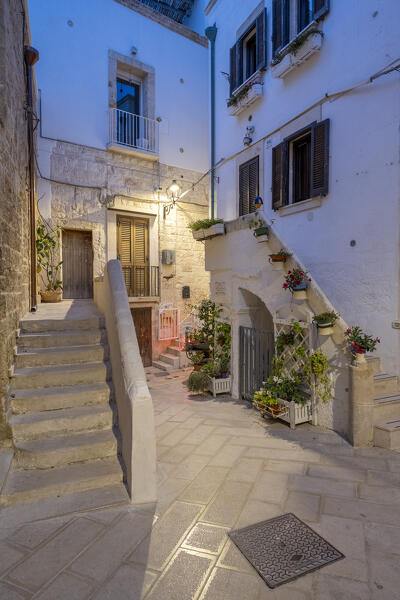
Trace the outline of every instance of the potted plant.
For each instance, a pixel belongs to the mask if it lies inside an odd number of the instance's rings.
[[[224,223],[222,219],[214,218],[207,219],[198,220],[188,225],[189,229],[191,229],[194,240],[200,240],[209,238],[214,237],[218,235],[223,235],[225,231]]]
[[[270,414],[275,418],[279,418],[289,423],[292,428],[297,423],[305,422],[311,420],[311,401],[307,399],[305,388],[305,382],[303,373],[292,370],[290,374],[285,374],[276,369],[273,375],[269,376],[263,385],[263,389],[256,393],[254,397],[254,406],[260,410],[262,414]]]
[[[366,360],[365,353],[375,351],[377,345],[380,341],[379,337],[374,338],[366,333],[357,325],[347,329],[345,334],[353,359],[353,364],[358,365],[365,363]]]
[[[274,418],[278,418],[281,413],[282,413],[282,409],[277,398],[273,397],[270,392],[265,389],[260,390],[255,392],[253,401],[253,405],[263,414],[269,413]]]
[[[208,383],[209,379],[207,374],[201,371],[193,371],[190,375],[187,384],[190,392],[198,393],[202,393],[206,391],[208,387]]]
[[[264,221],[261,217],[257,217],[254,219],[250,220],[249,225],[249,229],[253,229],[253,235],[260,241],[268,241],[268,227]]]
[[[273,270],[282,270],[286,260],[292,255],[286,251],[282,248],[278,251],[280,252],[274,253],[269,255],[269,261],[272,265]]]
[[[328,360],[324,353],[320,350],[318,350],[311,353],[308,358],[305,368],[305,375],[314,391],[315,396],[322,400],[323,403],[326,403],[333,398],[333,386],[332,381],[329,375],[330,371],[330,365]]]
[[[58,261],[58,244],[61,234],[61,227],[57,225],[53,230],[50,225],[41,218],[37,227],[36,236],[37,266],[37,273],[41,274],[42,283],[45,288],[40,293],[42,301],[48,303],[60,302],[62,299],[62,288],[61,271],[62,261]]]
[[[193,366],[194,371],[200,371],[202,366],[204,363],[205,359],[205,355],[203,352],[199,351],[190,351],[192,352],[187,352],[187,355],[189,359]]]
[[[298,300],[303,300],[307,298],[307,289],[310,281],[312,280],[308,276],[307,272],[300,269],[301,268],[295,267],[292,272],[290,269],[285,277],[285,281],[283,285],[283,289],[289,289],[292,293],[294,298]]]
[[[333,311],[329,312],[325,312],[314,316],[313,320],[317,327],[320,334],[326,336],[333,334],[333,327],[335,323],[339,317],[339,315]]]

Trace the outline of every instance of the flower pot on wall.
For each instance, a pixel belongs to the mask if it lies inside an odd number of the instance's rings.
[[[331,322],[324,324],[317,324],[318,332],[320,335],[327,336],[332,335],[334,330]]]
[[[308,283],[306,282],[301,282],[293,291],[293,298],[297,300],[303,300],[307,299],[307,293]]]
[[[272,255],[269,256],[269,261],[272,266],[272,270],[279,271],[283,270],[286,260],[286,256],[272,254]]]
[[[47,303],[54,303],[61,302],[62,298],[62,289],[58,289],[60,290],[46,290],[40,291],[41,298],[42,302]]]
[[[366,363],[366,353],[358,353],[353,355],[353,364],[356,366],[360,366]]]

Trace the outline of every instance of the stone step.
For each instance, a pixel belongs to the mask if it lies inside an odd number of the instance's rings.
[[[89,363],[101,361],[108,359],[108,348],[99,344],[95,345],[82,346],[70,346],[53,348],[19,349],[14,360],[17,368],[51,365]]]
[[[20,323],[20,327],[21,331],[26,333],[31,332],[62,331],[74,329],[75,330],[87,330],[104,328],[105,324],[105,320],[104,317],[88,317],[90,318],[76,319],[61,318],[59,319],[23,319]]]
[[[83,406],[102,405],[108,405],[111,395],[111,388],[108,382],[98,382],[100,383],[82,385],[25,389],[15,389],[11,394],[9,402],[13,414],[21,414],[29,412],[36,412],[63,409]]]
[[[106,458],[108,459],[95,460],[47,469],[34,469],[30,470],[20,469],[13,469],[9,474],[0,498],[0,506],[6,506],[20,502],[28,502],[36,499],[61,496],[65,494],[116,485],[122,481],[122,470],[117,458]]]
[[[396,417],[400,412],[400,389],[396,393],[374,398],[374,424],[379,423],[386,419],[390,419]]]
[[[162,362],[167,364],[177,369],[179,368],[179,357],[165,353],[164,353],[159,356],[159,362]]]
[[[377,374],[381,372],[381,359],[378,357],[366,357],[367,364],[371,367],[374,374]]]
[[[394,450],[396,449],[400,449],[400,412],[398,412],[397,417],[393,417],[374,426],[374,445],[378,447]]]
[[[98,344],[104,342],[106,338],[106,334],[105,329],[98,329],[79,330],[69,329],[61,331],[52,331],[25,333],[20,333],[17,342],[19,349],[26,348],[49,348],[69,346],[90,345]]]
[[[168,372],[171,370],[171,366],[166,363],[159,361],[155,360],[157,361],[152,361],[152,366],[153,366],[160,369],[161,370]]]
[[[374,387],[375,395],[378,396],[388,395],[397,391],[399,387],[399,382],[397,376],[386,373],[379,373],[374,375]]]
[[[93,363],[70,365],[56,365],[36,367],[19,368],[14,371],[14,376],[11,385],[11,389],[25,389],[49,387],[86,384],[109,380],[111,373],[110,364],[102,362],[95,362]]]
[[[33,413],[27,413],[19,415],[11,415],[8,420],[13,433],[14,440],[22,440],[35,439],[39,437],[47,437],[74,432],[99,429],[111,429],[113,420],[113,414],[110,406],[85,406],[73,408]]]
[[[33,440],[22,440],[15,442],[15,448],[14,459],[17,466],[22,468],[29,469],[37,468],[42,469],[61,466],[65,464],[115,456],[117,455],[117,440],[111,430],[105,430],[80,433]]]
[[[167,351],[168,354],[177,357],[179,357],[181,352],[180,348],[175,346],[168,346]]]

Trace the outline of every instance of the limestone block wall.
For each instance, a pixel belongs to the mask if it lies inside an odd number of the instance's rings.
[[[4,416],[5,399],[8,383],[8,369],[12,365],[16,331],[20,319],[29,308],[29,239],[28,151],[27,142],[27,122],[25,116],[25,75],[23,57],[23,39],[28,44],[28,38],[20,3],[17,10],[14,0],[5,0],[0,3],[0,445],[8,436]]]
[[[158,342],[158,307],[168,302],[179,309],[181,321],[189,312],[188,303],[195,303],[209,294],[209,276],[204,267],[205,245],[195,241],[188,226],[189,222],[208,217],[208,176],[192,189],[193,184],[203,176],[201,172],[163,164],[134,156],[58,141],[50,142],[41,139],[39,145],[39,160],[42,175],[53,181],[39,180],[39,209],[44,218],[65,228],[91,231],[93,242],[93,278],[103,277],[105,262],[117,257],[117,214],[149,218],[149,265],[160,267],[160,302],[152,302],[153,358],[157,358],[169,342]],[[191,191],[164,217],[164,207],[168,202],[166,191],[173,179],[177,180],[183,191]],[[171,265],[161,265],[161,250],[173,250],[176,254],[176,263]],[[190,286],[190,297],[188,301],[182,298],[182,286]],[[143,302],[138,303],[131,299],[131,307],[143,306]]]

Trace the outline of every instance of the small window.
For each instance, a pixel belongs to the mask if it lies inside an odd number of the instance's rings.
[[[256,72],[266,68],[266,49],[267,45],[266,26],[266,10],[264,9],[253,22],[244,34],[236,42],[230,51],[230,95]]]
[[[255,212],[256,209],[254,203],[255,199],[259,194],[259,158],[258,156],[239,166],[239,214],[240,216]]]
[[[329,119],[321,122],[314,122],[308,127],[294,134],[272,149],[272,207],[275,211],[284,206],[306,200],[314,197],[328,194],[329,174]]]
[[[273,0],[272,11],[272,38],[273,56],[275,56],[306,27],[312,22],[322,18],[329,12],[329,0]]]

